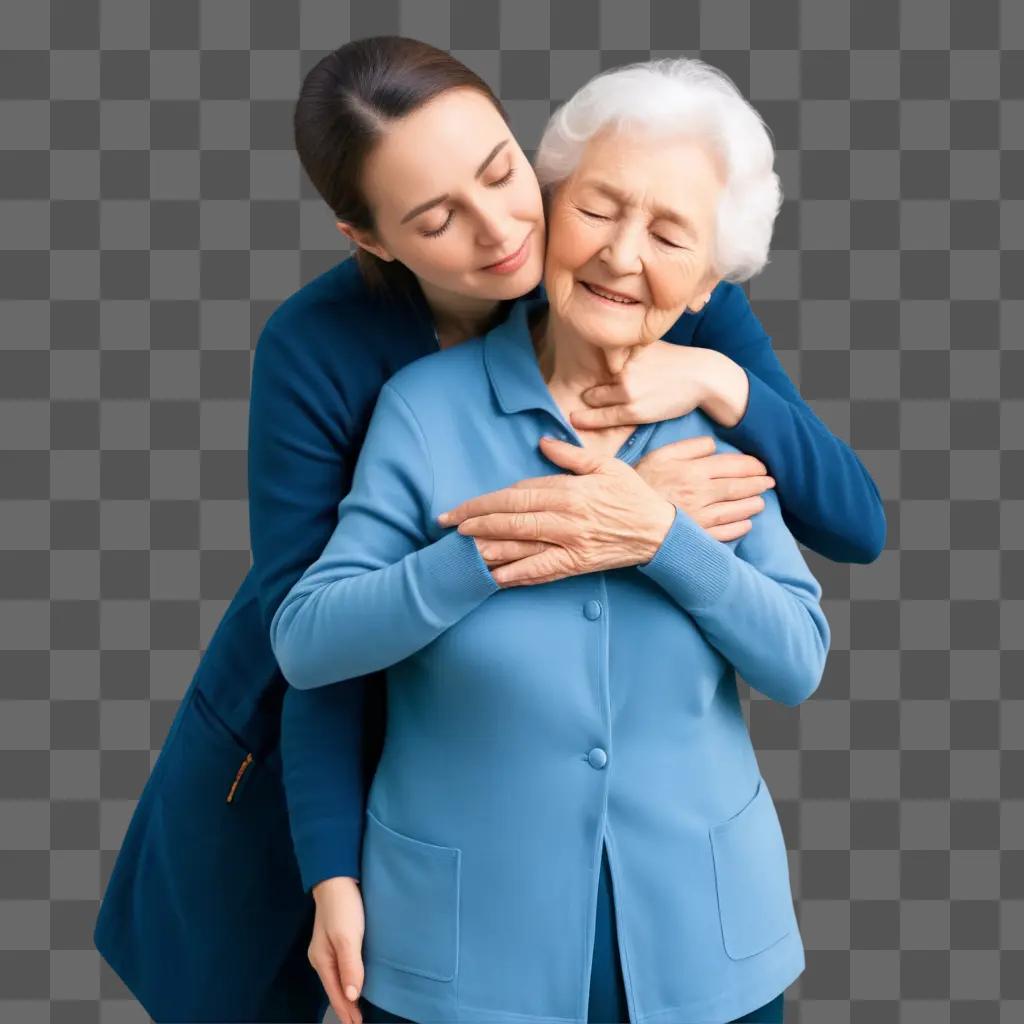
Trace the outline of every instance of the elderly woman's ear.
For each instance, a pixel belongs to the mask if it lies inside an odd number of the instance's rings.
[[[698,288],[694,297],[687,305],[687,308],[693,312],[699,312],[710,300],[711,294],[717,285],[721,281],[721,277],[716,277],[712,275],[705,279]]]

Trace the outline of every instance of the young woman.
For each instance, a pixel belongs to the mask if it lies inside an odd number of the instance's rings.
[[[249,485],[253,566],[204,653],[135,811],[108,885],[95,932],[96,945],[155,1019],[315,1020],[325,1013],[324,989],[342,1020],[359,1020],[359,1006],[341,988],[361,984],[362,902],[357,884],[367,781],[380,750],[383,686],[354,682],[304,693],[287,688],[269,648],[268,626],[281,600],[330,539],[379,390],[398,369],[422,355],[460,343],[500,323],[512,301],[537,289],[543,267],[544,213],[535,176],[488,85],[450,55],[415,40],[383,37],[349,43],[325,57],[307,76],[296,110],[296,143],[304,169],[358,252],[301,289],[269,317],[256,348],[251,395]],[[826,558],[870,562],[884,545],[885,525],[879,493],[855,454],[815,416],[788,379],[739,287],[725,280],[672,325],[654,372],[634,373],[628,363],[610,386],[581,396],[589,407],[571,415],[576,431],[653,422],[700,408],[718,425],[717,436],[751,455],[715,454],[711,438],[683,440],[640,461],[636,471],[719,540],[734,540],[747,532],[772,481],[792,535]],[[493,564],[513,564],[537,549],[513,538]]]

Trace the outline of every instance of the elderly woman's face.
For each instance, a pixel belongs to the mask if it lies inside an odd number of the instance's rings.
[[[563,320],[590,343],[611,349],[659,340],[688,306],[699,310],[705,296],[717,282],[710,260],[716,207],[723,184],[721,164],[714,153],[702,142],[630,129],[608,129],[591,139],[575,172],[555,190],[550,203],[544,279],[552,316]],[[599,294],[613,292],[621,301]]]

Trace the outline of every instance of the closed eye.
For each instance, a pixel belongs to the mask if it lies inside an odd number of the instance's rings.
[[[449,211],[449,215],[443,225],[438,229],[431,231],[421,232],[425,237],[434,238],[438,237],[444,233],[449,227],[454,217],[454,211]],[[492,187],[500,187],[509,184],[515,173],[514,164],[503,177],[493,182],[488,183]]]
[[[492,186],[502,186],[508,184],[514,175],[515,167],[512,165],[505,176],[493,182],[489,183]]]

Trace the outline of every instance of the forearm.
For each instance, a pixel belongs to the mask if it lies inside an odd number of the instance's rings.
[[[703,396],[700,407],[711,419],[724,428],[731,428],[742,420],[747,410],[750,389],[748,375],[741,366],[730,358],[714,349],[701,350],[704,369],[701,379]]]
[[[374,727],[381,728],[366,712],[377,704],[376,678],[370,677],[308,691],[287,687],[282,704],[281,733],[282,774],[294,848],[305,892],[326,878],[345,876],[359,879],[365,802],[367,752],[376,741]]]
[[[884,509],[877,487],[855,452],[805,407],[794,405],[751,372],[719,353],[708,353],[715,358],[709,380],[709,397],[702,407],[721,427],[717,435],[739,449],[762,460],[776,482],[776,489],[790,530],[801,543],[834,561],[865,563],[873,561],[884,547],[886,532]],[[722,360],[729,365],[723,371]]]
[[[438,540],[386,567],[360,572],[345,555],[335,556],[330,545],[285,597],[271,623],[271,644],[285,678],[296,688],[309,689],[371,673],[402,661],[431,642],[499,589],[473,538],[453,530]]]
[[[637,568],[660,585],[695,621],[706,638],[736,669],[748,683],[770,698],[793,707],[808,698],[821,680],[830,639],[828,623],[816,601],[821,592],[812,580],[795,578],[784,585],[737,556],[733,550],[704,531],[682,509],[677,509],[675,520],[664,542],[651,561]]]

